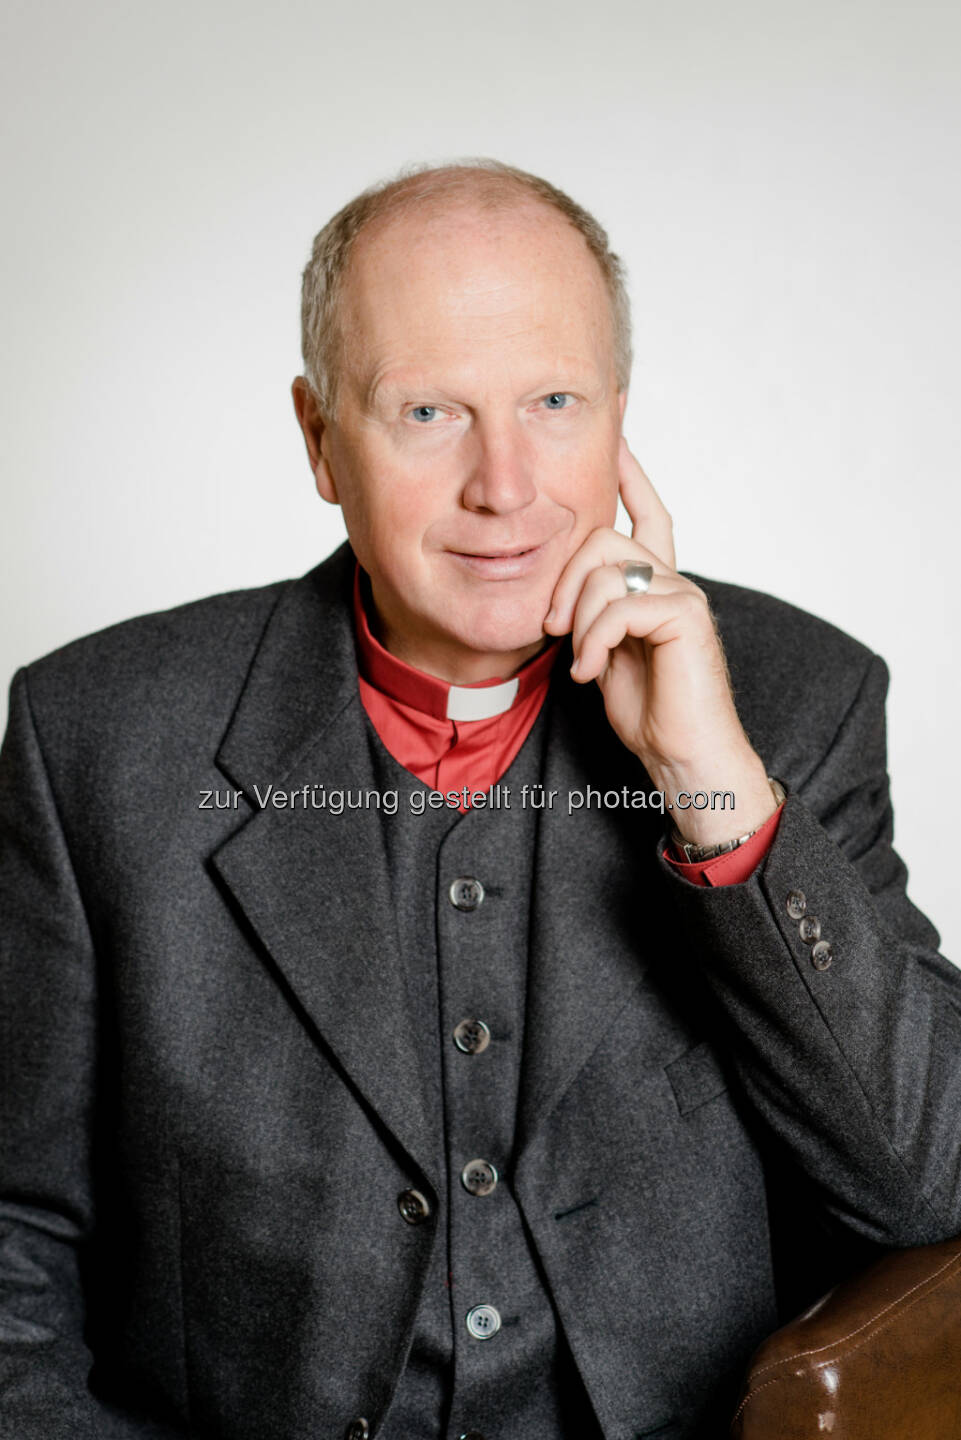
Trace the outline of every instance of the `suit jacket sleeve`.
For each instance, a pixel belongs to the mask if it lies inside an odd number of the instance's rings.
[[[0,893],[4,912],[0,943],[0,1217],[0,1437],[4,1440],[159,1440],[176,1432],[97,1401],[89,1386],[92,1355],[85,1341],[84,1257],[96,1225],[91,1177],[95,1127],[97,1047],[96,969],[91,936],[31,716],[25,673],[20,671],[12,686],[9,727],[0,757]]]
[[[938,932],[906,897],[906,868],[892,847],[893,822],[886,768],[884,705],[889,673],[880,657],[872,655],[827,754],[793,786],[791,775],[779,775],[776,754],[763,757],[790,789],[773,845],[761,868],[745,884],[715,889],[693,886],[660,856],[663,877],[673,894],[677,918],[722,1017],[730,1059],[745,1098],[767,1134],[812,1181],[826,1209],[849,1230],[882,1245],[904,1246],[939,1241],[961,1231],[961,972],[937,953]],[[788,905],[788,895],[800,891],[833,952],[828,968],[818,969]]]

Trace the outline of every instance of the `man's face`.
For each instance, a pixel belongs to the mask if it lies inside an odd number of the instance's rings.
[[[464,205],[390,220],[359,238],[344,282],[340,320],[342,347],[336,417],[328,424],[313,423],[318,490],[341,505],[353,549],[369,575],[384,644],[407,662],[457,683],[510,673],[544,642],[543,622],[564,563],[595,527],[614,523],[617,499],[617,458],[623,402],[616,385],[610,303],[601,272],[580,234],[555,211],[531,203],[516,211],[485,213]]]

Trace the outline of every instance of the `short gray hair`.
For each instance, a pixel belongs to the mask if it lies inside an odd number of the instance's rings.
[[[338,327],[339,296],[354,244],[363,230],[379,218],[406,213],[419,204],[467,199],[487,209],[502,209],[527,200],[545,205],[560,213],[581,234],[599,266],[609,294],[613,326],[616,377],[619,390],[627,389],[632,363],[630,306],[623,263],[610,249],[607,233],[594,217],[554,185],[539,177],[490,158],[470,158],[438,166],[422,164],[404,168],[397,177],[369,186],[331,218],[314,239],[311,255],[303,274],[301,318],[304,371],[324,416],[333,416],[336,399],[338,350],[342,339]]]

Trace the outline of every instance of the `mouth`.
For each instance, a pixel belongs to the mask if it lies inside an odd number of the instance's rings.
[[[507,580],[523,577],[536,567],[549,542],[544,541],[534,545],[509,547],[482,552],[472,552],[452,550],[448,552],[457,562],[472,574],[491,580]]]
[[[530,553],[542,547],[542,543],[535,545],[529,545],[482,552],[455,552],[472,558],[489,559],[507,559]]]

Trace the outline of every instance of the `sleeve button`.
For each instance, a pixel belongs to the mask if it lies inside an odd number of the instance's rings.
[[[806,915],[800,920],[798,928],[800,939],[807,944],[812,944],[820,939],[821,933],[821,925],[817,916],[811,915]]]
[[[800,920],[807,910],[807,898],[802,890],[793,890],[788,893],[785,904],[788,915],[792,920]]]
[[[823,971],[829,968],[833,959],[833,952],[831,944],[824,940],[820,940],[811,948],[811,962],[815,969]]]

